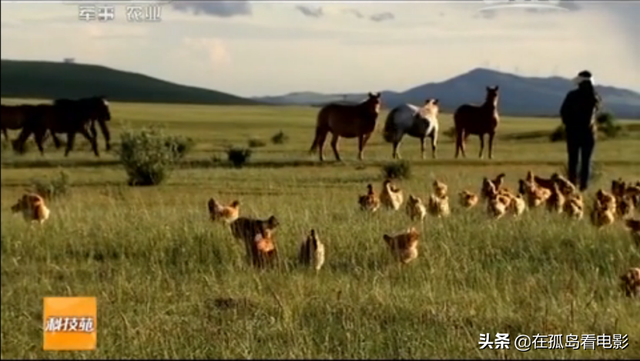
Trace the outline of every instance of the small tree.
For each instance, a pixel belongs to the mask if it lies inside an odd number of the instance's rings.
[[[622,134],[622,127],[618,123],[613,113],[607,112],[602,112],[596,117],[596,121],[599,131],[609,138],[613,138],[617,137]]]
[[[598,125],[613,124],[616,120],[614,115],[610,112],[601,112],[603,113],[599,113],[596,117],[596,121]]]
[[[249,160],[252,154],[252,150],[249,148],[239,148],[231,147],[226,150],[229,162],[231,162],[234,167],[238,168],[242,168]]]
[[[289,139],[287,135],[282,131],[279,131],[279,132],[273,135],[271,139],[272,143],[275,144],[282,144],[286,143]]]
[[[266,146],[266,142],[261,139],[257,138],[250,138],[248,141],[248,146],[251,148],[257,148],[264,147]]]
[[[165,146],[171,149],[176,159],[182,159],[192,150],[195,145],[195,141],[190,137],[176,136],[166,136]]]
[[[382,168],[382,173],[384,178],[391,179],[407,179],[411,177],[411,164],[405,160],[400,161],[386,164]]]
[[[177,149],[179,146],[173,137],[167,136],[158,128],[153,127],[143,129],[139,131],[125,131],[121,136],[121,141],[119,154],[121,162],[129,178],[128,184],[134,186],[140,186],[157,185],[163,182],[169,174],[176,160],[180,157],[180,153]]]

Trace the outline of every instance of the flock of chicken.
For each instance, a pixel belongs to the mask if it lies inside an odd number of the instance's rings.
[[[578,220],[583,218],[585,209],[583,196],[569,180],[556,173],[547,179],[535,175],[529,170],[525,179],[520,179],[518,193],[514,192],[504,185],[504,173],[491,180],[485,177],[483,181],[480,196],[466,190],[459,193],[459,200],[462,207],[469,208],[477,206],[483,198],[486,202],[488,214],[492,217],[498,219],[509,213],[519,217],[527,208],[545,207],[552,213],[563,213],[570,217]],[[597,191],[590,219],[595,226],[602,227],[614,223],[617,218],[625,220],[625,224],[632,232],[640,247],[640,220],[630,218],[636,208],[640,206],[640,181],[630,186],[620,179],[613,181],[610,193],[601,189]],[[406,212],[412,220],[423,220],[428,213],[439,218],[451,214],[449,203],[448,186],[436,179],[433,183],[433,191],[426,204],[418,197],[410,194],[406,206]],[[379,196],[373,189],[373,185],[367,184],[368,193],[360,196],[358,202],[362,210],[374,212],[383,207],[393,210],[399,210],[403,203],[403,192],[392,184],[391,180],[384,180]]]
[[[486,201],[487,213],[497,220],[509,213],[519,217],[527,208],[535,208],[543,206],[550,212],[557,214],[565,213],[569,218],[579,220],[584,217],[585,209],[583,196],[571,182],[555,172],[550,178],[542,178],[529,171],[525,179],[520,179],[518,192],[514,193],[504,185],[504,172],[492,180],[485,177],[482,182],[480,197],[467,189],[459,193],[459,201],[461,206],[468,209],[477,206],[482,198]],[[620,179],[612,181],[611,193],[601,189],[596,192],[593,206],[590,215],[591,222],[598,228],[613,224],[618,219],[623,220],[636,243],[640,248],[640,219],[631,218],[634,212],[640,205],[640,182],[631,185]],[[445,217],[451,214],[449,203],[448,186],[441,181],[435,180],[432,185],[434,190],[425,204],[420,198],[410,194],[406,206],[406,213],[413,220],[423,220],[427,214],[437,217]],[[358,198],[359,207],[365,211],[374,212],[382,207],[392,210],[400,210],[404,199],[402,190],[393,185],[390,180],[384,180],[379,196],[374,190],[372,184],[367,184],[368,192]],[[400,261],[406,264],[418,257],[419,232],[413,227],[407,231],[395,236],[384,235],[384,240]],[[640,268],[631,268],[621,277],[627,296],[640,294]]]
[[[571,182],[557,173],[548,178],[539,177],[529,171],[524,179],[519,180],[517,193],[510,190],[504,183],[505,173],[501,174],[492,180],[484,177],[479,195],[464,189],[459,195],[460,206],[467,209],[478,206],[484,199],[489,217],[498,219],[508,214],[520,216],[528,209],[542,207],[555,214],[564,214],[572,219],[579,220],[584,217],[585,209],[583,196]],[[226,206],[210,198],[208,206],[213,221],[221,220],[230,225],[233,236],[245,242],[248,259],[256,266],[263,267],[266,261],[273,260],[277,253],[272,233],[279,224],[275,216],[262,220],[238,216],[240,204],[237,200]],[[618,219],[623,220],[636,243],[640,248],[640,219],[631,218],[635,209],[640,209],[640,181],[629,185],[621,179],[612,181],[611,192],[601,189],[596,192],[593,206],[590,215],[591,222],[598,228],[613,224]],[[426,203],[417,196],[410,194],[406,203],[406,213],[412,221],[422,221],[429,214],[435,217],[445,217],[451,214],[447,185],[436,179],[432,184],[433,190]],[[400,210],[404,202],[403,192],[388,179],[383,182],[381,191],[377,195],[372,184],[367,185],[368,193],[358,197],[358,204],[363,211],[374,212],[382,208],[394,211]],[[420,234],[414,226],[404,232],[394,235],[383,234],[383,239],[396,259],[404,265],[418,258],[418,246]],[[313,228],[300,247],[299,262],[319,270],[324,263],[324,246]],[[627,295],[640,294],[640,268],[632,268],[621,277]]]

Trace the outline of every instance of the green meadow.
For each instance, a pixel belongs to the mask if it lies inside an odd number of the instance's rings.
[[[465,189],[478,193],[482,179],[505,172],[507,185],[514,190],[529,169],[543,177],[565,170],[565,145],[547,140],[560,120],[503,118],[498,131],[493,160],[478,160],[478,137],[468,138],[466,159],[454,159],[454,140],[445,134],[452,126],[451,114],[441,114],[438,159],[420,160],[418,139],[405,138],[399,151],[411,165],[411,177],[397,182],[407,198],[410,193],[427,199],[434,179],[448,183],[452,214],[443,220],[428,216],[423,223],[411,222],[404,211],[366,214],[358,210],[357,199],[371,182],[378,191],[383,179],[381,166],[391,161],[391,145],[384,142],[380,133],[387,113],[382,114],[361,162],[357,161],[357,139],[340,139],[341,163],[335,162],[328,140],[325,146],[326,161],[320,165],[317,154],[308,154],[314,133],[316,108],[280,107],[187,106],[111,103],[114,150],[123,131],[158,125],[168,134],[192,137],[196,146],[175,167],[166,182],[156,187],[130,187],[116,152],[105,152],[103,135],[99,135],[100,158],[94,157],[83,137],[76,137],[76,149],[67,157],[49,145],[43,158],[33,145],[28,153],[19,156],[3,145],[1,180],[1,283],[1,358],[201,358],[380,359],[397,358],[640,359],[640,302],[623,295],[618,278],[627,268],[640,266],[640,252],[621,222],[597,231],[587,219],[572,221],[541,209],[529,210],[520,218],[489,219],[483,205],[466,211],[459,206],[457,193]],[[98,301],[98,350],[78,352],[43,352],[42,302],[46,296],[96,296]],[[225,203],[239,199],[241,215],[264,218],[274,215],[281,221],[275,236],[282,263],[277,269],[256,271],[244,263],[244,248],[223,225],[210,222],[206,203],[210,197]],[[586,204],[599,187],[609,189],[612,178],[640,180],[640,126],[623,121],[629,131],[624,137],[599,140],[595,153],[595,173]],[[54,179],[63,171],[69,175],[69,193],[48,202],[52,217],[41,226],[29,225],[9,208],[35,180]],[[540,349],[520,352],[512,344],[518,334],[629,335],[626,349]],[[403,267],[393,261],[381,236],[405,230],[414,225],[421,233],[418,259]],[[317,231],[326,248],[327,262],[319,273],[298,267],[295,261],[299,246],[311,228]],[[225,151],[227,146],[247,147],[250,140],[262,142],[243,169],[228,166]],[[479,349],[480,334],[510,333],[511,345],[509,350]],[[273,144],[270,137],[281,131],[289,138],[284,144]],[[237,299],[235,307],[221,307],[217,298]]]

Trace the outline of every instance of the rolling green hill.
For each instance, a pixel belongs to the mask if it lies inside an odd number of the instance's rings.
[[[224,105],[258,105],[260,102],[217,91],[181,85],[161,80],[137,73],[127,72],[96,65],[35,61],[1,60],[1,96],[15,98],[38,98],[42,99],[69,98],[77,98],[98,95],[104,95],[111,101],[156,103],[199,104]]]

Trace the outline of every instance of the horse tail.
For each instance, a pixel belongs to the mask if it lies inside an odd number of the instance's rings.
[[[399,107],[395,107],[387,116],[386,121],[383,130],[383,137],[386,142],[391,143],[394,141],[396,128],[396,122],[395,117],[399,110]]]
[[[453,119],[455,128],[458,129],[459,126],[461,125],[462,115],[464,104],[456,109],[453,115]]]
[[[318,112],[316,125],[315,136],[311,146],[309,150],[309,154],[315,152],[320,145],[324,140],[328,131],[328,115],[329,109],[327,105]]]

